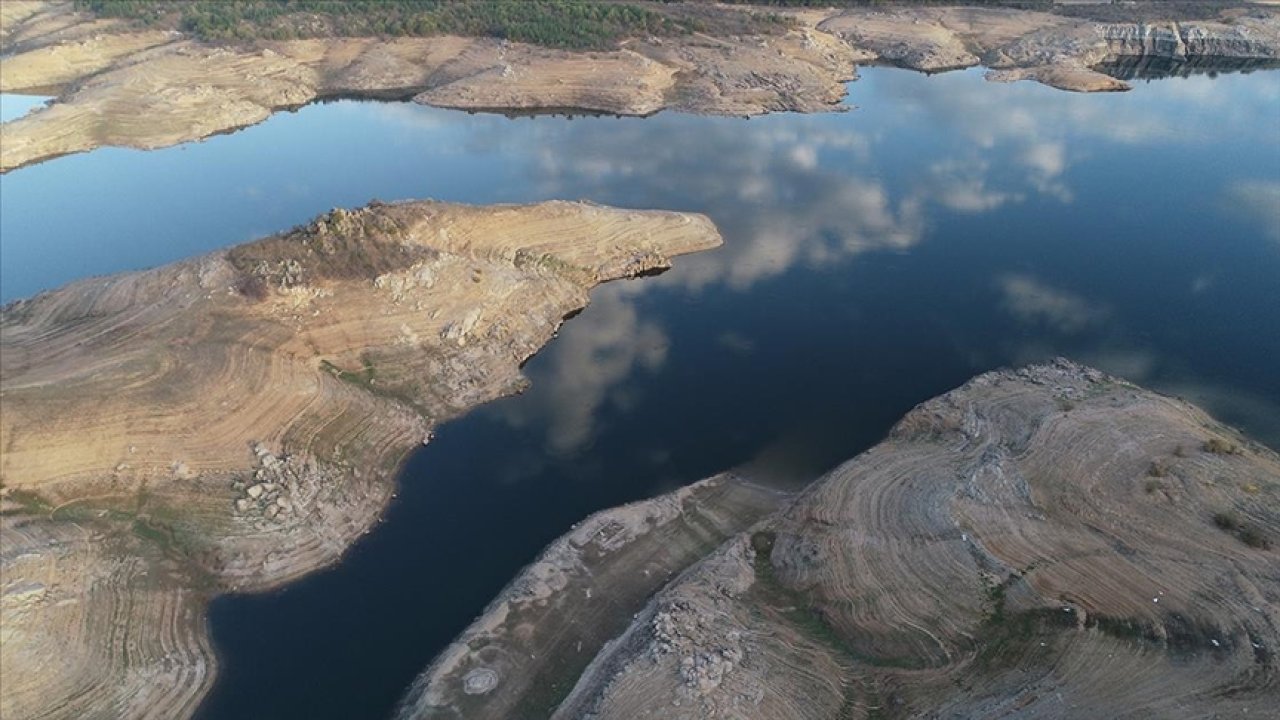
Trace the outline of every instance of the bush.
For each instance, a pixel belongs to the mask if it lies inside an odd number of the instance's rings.
[[[1220,529],[1226,531],[1232,531],[1238,528],[1240,524],[1238,517],[1232,512],[1218,512],[1213,515],[1213,523]]]
[[[1270,549],[1271,545],[1269,538],[1257,527],[1251,525],[1247,525],[1241,528],[1237,536],[1242,542],[1251,547],[1261,549]]]
[[[1225,455],[1240,453],[1240,447],[1236,444],[1223,439],[1215,437],[1208,440],[1202,446],[1203,450],[1210,453]]]
[[[147,27],[177,28],[205,40],[215,41],[327,36],[429,36],[443,34],[490,37],[570,49],[603,49],[615,47],[622,40],[637,37],[681,35],[706,31],[715,34],[771,32],[786,27],[785,19],[775,15],[742,11],[722,11],[703,17],[692,11],[613,0],[487,0],[483,2],[459,2],[448,0],[178,0],[77,0],[76,7],[104,17],[125,18]]]

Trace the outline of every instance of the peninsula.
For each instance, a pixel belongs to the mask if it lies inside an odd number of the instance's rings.
[[[724,476],[647,503],[597,514],[548,550],[421,676],[401,707],[400,718],[772,718],[1069,717],[1251,717],[1275,706],[1280,638],[1276,541],[1280,539],[1280,456],[1214,421],[1195,407],[1062,359],[1052,364],[987,373],[910,411],[883,442],[827,474],[777,511],[738,533],[691,566],[656,560],[644,548],[691,531],[669,521],[694,496],[741,482]],[[531,618],[539,630],[571,623],[574,616],[627,627],[603,643],[578,631],[567,644],[554,632],[524,632]]]
[[[475,207],[432,202],[407,202],[331,212],[304,227],[214,254],[147,271],[89,279],[6,306],[0,313],[0,481],[0,530],[5,568],[0,645],[0,715],[7,717],[187,717],[211,685],[216,663],[206,636],[205,605],[215,593],[269,589],[334,561],[377,520],[395,488],[397,471],[410,451],[430,439],[433,427],[481,403],[522,390],[520,365],[552,337],[560,323],[588,303],[588,290],[600,282],[660,271],[677,255],[715,247],[722,241],[711,222],[700,215],[620,210],[578,203]]]

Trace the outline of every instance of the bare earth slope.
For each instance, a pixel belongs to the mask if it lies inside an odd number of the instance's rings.
[[[0,425],[3,555],[0,714],[7,718],[181,717],[190,713],[212,679],[213,661],[204,632],[203,606],[212,592],[268,588],[333,561],[376,520],[393,490],[395,472],[410,449],[428,439],[433,426],[481,403],[523,388],[519,365],[550,339],[561,321],[587,304],[587,290],[601,282],[666,268],[671,256],[717,246],[720,237],[706,217],[565,203],[483,208],[415,201],[331,213],[308,226],[215,254],[148,271],[87,280],[7,306],[0,315]]]
[[[1178,718],[1266,716],[1280,701],[1280,563],[1271,544],[1280,534],[1280,456],[1242,439],[1195,408],[1066,361],[1050,365],[989,373],[910,412],[883,443],[828,474],[782,511],[729,541],[663,589],[620,636],[602,647],[554,718]],[[437,716],[420,708],[404,717]],[[466,717],[502,717],[473,711]]]
[[[214,46],[174,33],[135,30],[125,23],[75,13],[69,1],[6,1],[0,20],[0,92],[39,88],[59,96],[51,107],[5,124],[0,132],[0,171],[105,145],[156,149],[260,122],[274,112],[335,95],[410,98],[436,106],[490,110],[578,109],[639,116],[667,109],[718,114],[753,115],[777,111],[836,110],[858,62],[887,62],[929,72],[985,64],[999,80],[1030,78],[1070,91],[1126,90],[1126,83],[1092,69],[1099,64],[1134,58],[1182,63],[1215,58],[1239,63],[1280,61],[1280,13],[1271,8],[1224,9],[1217,19],[1182,22],[1147,6],[1140,22],[1096,21],[1021,10],[959,7],[794,11],[791,25],[765,36],[711,37],[703,34],[629,40],[613,51],[571,52],[485,38],[338,38]]]
[[[494,717],[515,718],[546,717],[563,698],[602,645],[624,630],[656,590],[718,545],[777,509],[789,496],[728,474],[709,478],[661,497],[597,513],[577,525],[524,570],[470,628],[435,661],[413,688],[400,713],[407,716],[449,718]],[[544,657],[548,662],[529,662]]]

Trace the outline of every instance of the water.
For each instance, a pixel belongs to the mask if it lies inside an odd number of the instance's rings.
[[[1067,355],[1155,388],[1188,396],[1275,448],[1280,441],[1280,92],[1280,73],[1180,78],[1144,84],[1128,94],[1081,96],[1028,84],[987,84],[976,71],[933,76],[876,68],[850,87],[853,113],[744,120],[663,114],[649,119],[502,118],[393,104],[343,102],[313,106],[232,135],[155,153],[108,149],[28,168],[0,178],[0,293],[12,299],[85,275],[164,263],[302,222],[327,208],[413,196],[486,203],[562,198],[707,212],[727,237],[724,249],[680,260],[666,276],[599,287],[590,306],[526,367],[534,387],[450,424],[409,463],[388,518],[337,566],[274,594],[218,599],[210,611],[221,676],[200,718],[373,718],[385,716],[412,679],[546,543],[593,510],[661,492],[732,466],[782,481],[802,481],[875,443],[909,407],[990,368]]]
[[[7,122],[21,117],[34,110],[43,106],[50,98],[46,96],[25,95],[9,93],[0,93],[0,123]]]

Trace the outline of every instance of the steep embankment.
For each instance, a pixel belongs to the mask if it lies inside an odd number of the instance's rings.
[[[626,211],[570,202],[483,208],[417,201],[332,212],[306,227],[211,255],[149,271],[88,280],[5,307],[0,315],[0,478],[3,482],[3,644],[0,648],[0,713],[7,717],[181,717],[190,713],[212,679],[213,661],[204,633],[203,606],[212,592],[269,588],[330,562],[375,521],[393,490],[395,472],[410,448],[423,442],[435,424],[523,386],[518,365],[549,340],[563,319],[586,305],[588,289],[601,282],[665,268],[672,256],[716,246],[720,238],[707,218],[694,215]]]
[[[567,694],[601,646],[623,631],[656,590],[728,538],[745,530],[785,502],[790,495],[763,487],[728,473],[710,478],[663,496],[594,514],[552,545],[510,584],[460,638],[452,644],[415,684],[400,713],[417,717],[546,717]]]
[[[1052,365],[989,373],[908,413],[884,442],[825,476],[787,508],[729,541],[663,589],[622,635],[602,647],[554,718],[1170,717],[1249,716],[1266,713],[1280,695],[1280,580],[1274,543],[1280,535],[1280,456],[1243,439],[1184,402],[1152,393],[1062,360]],[[420,704],[406,707],[405,717],[462,717]],[[467,718],[502,717],[470,706]]]
[[[276,112],[334,95],[411,98],[426,104],[466,109],[531,111],[569,108],[641,116],[666,109],[715,114],[753,115],[777,111],[809,112],[836,109],[859,62],[885,62],[930,72],[982,64],[992,68],[994,80],[1034,79],[1064,89],[1086,91],[1127,89],[1126,83],[1092,68],[1105,63],[1159,59],[1178,64],[1224,61],[1232,64],[1280,61],[1280,14],[1271,9],[1224,9],[1216,19],[1185,22],[1142,7],[1130,10],[1137,16],[1155,15],[1159,21],[1117,22],[999,8],[915,8],[795,11],[767,35],[645,37],[628,40],[611,51],[576,52],[470,37],[332,38],[215,46],[174,32],[138,31],[125,23],[74,13],[70,2],[10,2],[0,17],[0,52],[7,53],[0,76],[0,92],[37,88],[59,95],[52,107],[4,125],[0,154],[0,171],[105,145],[154,149],[257,123]],[[700,13],[738,13],[742,10],[699,5]]]

